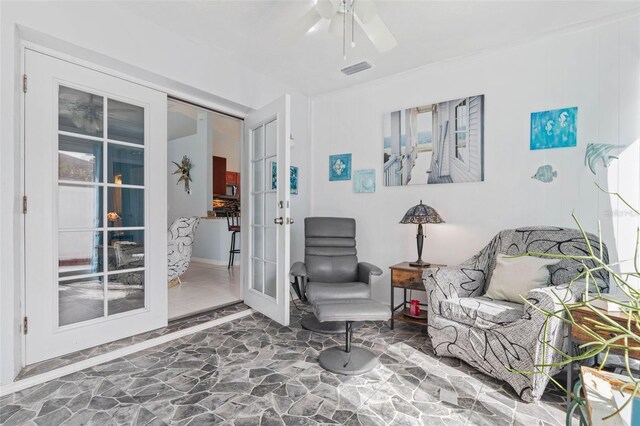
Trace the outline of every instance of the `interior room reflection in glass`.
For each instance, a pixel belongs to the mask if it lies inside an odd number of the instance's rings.
[[[108,182],[129,185],[144,185],[144,150],[142,149],[109,143],[108,148],[108,160],[107,164]]]
[[[65,135],[59,135],[58,162],[58,174],[60,180],[84,182],[101,182],[103,166],[102,159],[103,144],[101,142],[78,138]]]
[[[74,133],[98,137],[103,137],[103,124],[104,100],[102,96],[63,86],[59,86],[59,95],[58,99],[59,107],[59,130]]]
[[[109,275],[107,284],[108,304],[108,315],[112,315],[142,308],[144,307],[144,270],[137,272],[132,272],[113,274]]]
[[[140,189],[113,187],[108,187],[108,214],[115,213],[112,217],[115,220],[108,220],[108,227],[140,227],[144,226],[144,190]]]
[[[58,287],[59,309],[59,325],[62,326],[97,318],[104,316],[104,295],[103,276],[94,277],[65,280],[61,280]]]
[[[140,230],[136,231],[128,230],[120,231],[108,231],[109,251],[109,271],[131,269],[144,267],[145,262],[144,237],[144,231]]]
[[[102,272],[102,232],[98,231],[75,231],[65,232],[63,231],[58,233],[58,252],[59,276],[64,277],[88,274],[92,274]]]
[[[108,138],[114,140],[144,145],[144,108],[116,100],[108,99]]]

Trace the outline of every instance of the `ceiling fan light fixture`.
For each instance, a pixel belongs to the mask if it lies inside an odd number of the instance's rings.
[[[398,44],[395,38],[378,14],[374,0],[315,0],[315,5],[303,16],[299,20],[281,40],[285,42],[294,42],[300,39],[307,33],[312,31],[322,19],[330,20],[328,32],[342,38],[343,59],[347,57],[347,42],[353,49],[356,45],[355,40],[355,33],[356,25],[359,25],[362,30],[377,50],[382,53],[392,49]],[[348,40],[350,29],[350,43]]]

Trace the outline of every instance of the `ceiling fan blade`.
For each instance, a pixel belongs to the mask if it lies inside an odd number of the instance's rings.
[[[395,38],[388,28],[377,14],[366,23],[360,20],[360,19],[356,13],[356,20],[367,36],[377,49],[381,53],[388,51],[395,47],[398,44]]]
[[[286,33],[282,36],[280,40],[285,43],[294,43],[298,41],[303,38],[305,34],[319,22],[322,18],[316,7],[314,6],[298,20],[298,22]]]
[[[357,16],[361,22],[366,24],[368,23],[377,16],[377,10],[376,6],[374,2],[370,0],[358,0],[354,2],[354,10]]]
[[[322,18],[327,19],[331,19],[335,14],[337,10],[338,6],[338,2],[330,0],[318,0],[316,5],[316,9]]]

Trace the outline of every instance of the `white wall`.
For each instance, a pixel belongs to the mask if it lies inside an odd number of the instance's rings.
[[[21,237],[21,167],[22,161],[20,136],[21,70],[20,62],[21,42],[26,40],[62,53],[67,58],[93,64],[114,74],[146,84],[207,107],[242,116],[252,109],[266,104],[286,92],[292,92],[287,85],[242,66],[214,51],[151,22],[122,10],[116,2],[16,2],[2,1],[0,8],[0,115],[0,325],[0,384],[11,382],[21,367],[22,356],[20,328],[22,280],[20,255],[23,251]],[[302,97],[302,113],[305,117],[302,125],[306,125],[306,99]],[[302,157],[306,145],[302,144],[298,151]]]
[[[193,247],[192,260],[217,265],[228,265],[231,238],[231,233],[228,229],[227,218],[217,218],[215,219],[201,219],[197,229]],[[236,250],[241,248],[240,235],[237,235],[235,246]],[[234,265],[240,265],[240,255],[236,254],[234,258]]]
[[[232,172],[240,172],[240,156],[241,130],[242,122],[232,118],[221,118],[212,116],[211,119],[213,121],[212,132],[209,142],[212,146],[212,151],[214,156],[222,157],[226,158],[226,170]]]
[[[533,43],[437,64],[367,84],[312,98],[313,214],[356,217],[359,259],[379,265],[385,272],[373,284],[373,297],[384,302],[389,300],[389,266],[401,261],[416,259],[415,226],[398,224],[407,209],[422,200],[436,209],[447,223],[426,226],[425,259],[435,263],[456,264],[475,254],[498,230],[525,225],[555,225],[576,227],[571,216],[573,209],[587,230],[597,232],[597,218],[601,217],[604,236],[614,259],[631,257],[637,218],[594,187],[594,179],[610,190],[618,190],[636,207],[640,202],[640,62],[640,20],[637,16],[616,23],[557,36]],[[382,187],[383,116],[386,112],[477,94],[485,94],[485,182],[401,187]],[[578,147],[529,151],[530,112],[578,105]],[[353,153],[353,169],[376,168],[378,189],[375,194],[353,194],[353,181],[328,182],[327,156],[342,153]],[[600,168],[596,178],[583,164],[586,144],[591,142],[627,145],[623,153],[607,170]],[[531,179],[538,167],[550,163],[558,172],[557,180],[547,184]]]
[[[168,222],[170,224],[179,217],[206,217],[209,206],[207,202],[207,175],[206,152],[207,148],[206,141],[207,132],[168,141],[168,148],[167,187],[168,187],[167,200]],[[190,173],[192,180],[190,184],[190,194],[185,191],[184,181],[177,183],[180,175],[172,173],[178,168],[172,162],[180,163],[185,154],[191,159],[193,166]]]

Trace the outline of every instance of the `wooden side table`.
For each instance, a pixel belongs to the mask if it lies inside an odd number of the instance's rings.
[[[596,329],[594,325],[591,321],[596,320],[602,322],[600,317],[588,307],[581,307],[571,310],[574,321],[579,325],[589,328],[606,339],[615,338],[617,333],[601,329]],[[580,344],[591,342],[594,339],[585,333],[577,327],[571,327],[569,350],[573,349],[573,343]],[[617,312],[599,311],[609,318],[625,327],[628,320],[628,315],[623,312]],[[567,404],[571,403],[572,396],[573,376],[572,378],[573,368],[573,363],[569,363],[567,367]],[[610,352],[623,355],[624,351],[613,348]],[[640,347],[639,345],[632,341],[629,341],[631,347]],[[628,356],[635,358],[631,352]],[[636,333],[640,333],[640,329],[636,329]]]
[[[407,290],[426,291],[422,278],[422,275],[426,268],[412,266],[407,262],[403,262],[389,267],[391,268],[391,284],[390,288],[391,294],[391,317],[389,325],[393,331],[395,320],[421,325],[427,325],[427,318],[426,303],[421,303],[420,306],[426,308],[421,310],[420,318],[416,318],[405,315],[405,311],[408,311],[407,302]],[[394,299],[394,290],[397,288],[403,288],[403,301],[396,306]],[[447,265],[437,264],[430,264],[429,268],[445,267]]]

